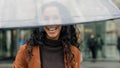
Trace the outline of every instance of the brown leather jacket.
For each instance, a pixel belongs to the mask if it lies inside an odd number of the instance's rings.
[[[40,55],[39,50],[39,46],[35,46],[33,49],[33,55],[28,63],[27,59],[29,58],[27,58],[26,49],[25,50],[26,45],[22,45],[19,50],[17,54],[16,58],[13,64],[12,68],[41,68],[40,63],[41,63],[40,61],[40,57],[39,53]],[[71,47],[71,48],[75,56],[75,64],[74,68],[80,68],[80,59],[81,55],[80,57],[80,51],[74,46]],[[65,57],[64,59],[65,64],[66,63]],[[68,68],[66,65],[65,66],[65,68]]]

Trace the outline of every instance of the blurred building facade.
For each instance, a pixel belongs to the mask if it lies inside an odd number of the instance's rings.
[[[0,59],[8,59],[9,57],[9,59],[13,58],[13,60],[15,56],[20,46],[20,45],[24,44],[25,40],[27,40],[29,38],[31,31],[31,29],[1,29],[0,32]],[[22,43],[21,41],[22,39]]]
[[[102,53],[103,52],[105,56],[106,57],[102,57],[99,51],[98,54],[98,60],[118,60],[119,58],[118,52],[116,47],[117,45],[117,37],[116,33],[117,29],[120,29],[120,20],[118,19],[119,20],[114,20],[106,21],[96,22],[85,24],[80,24],[78,25],[77,23],[77,28],[80,33],[80,36],[82,36],[78,38],[81,38],[80,43],[82,40],[82,43],[80,47],[81,50],[84,58],[85,60],[89,60],[91,55],[89,51],[88,49],[87,51],[87,45],[86,43],[89,36],[89,34],[93,33],[97,36],[98,35],[100,35],[104,42]],[[16,53],[18,49],[21,44],[24,44],[24,42],[22,42],[29,38],[32,29],[15,29],[9,30],[5,29],[7,30],[3,29],[5,30],[0,30],[0,59],[2,59],[8,57],[15,57]],[[21,39],[22,41],[20,45],[20,43]]]

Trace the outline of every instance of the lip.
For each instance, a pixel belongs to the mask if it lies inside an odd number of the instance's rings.
[[[46,27],[48,31],[49,30],[50,31],[58,29],[57,28],[57,26],[49,26],[51,27]]]
[[[57,32],[55,31],[59,28],[56,26],[50,26],[45,28],[50,32],[51,33]]]
[[[53,31],[57,29],[57,27],[51,27],[53,28],[48,28],[49,31]]]

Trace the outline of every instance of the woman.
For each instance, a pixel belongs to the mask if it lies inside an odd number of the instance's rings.
[[[45,26],[40,28],[36,28],[31,35],[31,38],[22,46],[20,48],[18,52],[15,60],[13,64],[13,68],[80,68],[80,51],[76,48],[74,44],[76,44],[76,39],[75,30],[73,26],[72,25],[66,26],[62,26],[58,25],[56,26]],[[63,21],[60,16],[59,18],[57,13],[55,16],[55,14],[51,14],[43,13],[43,15],[45,22],[53,21],[54,23],[54,17],[48,16],[51,15],[57,17],[56,19],[55,17],[55,22],[62,23]],[[50,7],[56,10],[56,8],[52,6]],[[44,12],[45,10],[49,11],[47,8],[45,9],[44,8]]]

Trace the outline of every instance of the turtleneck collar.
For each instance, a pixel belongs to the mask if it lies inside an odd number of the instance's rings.
[[[44,40],[44,44],[48,46],[55,47],[63,46],[62,45],[62,41],[60,40],[53,40],[46,38]]]

